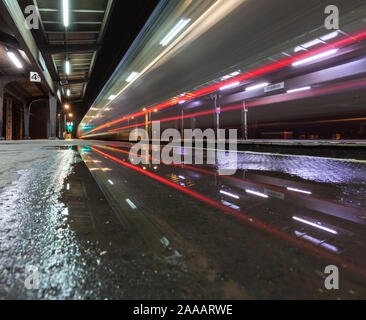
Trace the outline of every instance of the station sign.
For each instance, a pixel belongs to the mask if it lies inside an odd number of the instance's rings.
[[[278,83],[276,84],[270,85],[264,88],[264,91],[265,93],[274,91],[282,89],[286,88],[285,87],[285,86],[284,82],[280,82],[282,83]]]
[[[37,72],[30,72],[30,81],[33,82],[41,82],[41,78]]]

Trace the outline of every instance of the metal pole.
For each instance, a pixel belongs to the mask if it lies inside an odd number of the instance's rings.
[[[182,121],[181,136],[182,140],[184,140],[184,108],[182,105],[182,110],[181,114],[182,112],[182,116],[181,123]]]
[[[248,140],[248,116],[247,118],[248,109],[247,109],[245,101],[243,101],[244,120],[244,139],[247,140]]]

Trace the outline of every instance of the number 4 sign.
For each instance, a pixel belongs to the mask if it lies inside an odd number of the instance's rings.
[[[30,81],[33,82],[41,82],[41,78],[37,72],[30,72]]]

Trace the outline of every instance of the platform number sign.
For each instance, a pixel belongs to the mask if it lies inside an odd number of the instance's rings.
[[[30,81],[33,82],[41,82],[41,78],[37,72],[30,72]]]

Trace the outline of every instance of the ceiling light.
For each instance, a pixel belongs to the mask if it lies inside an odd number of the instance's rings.
[[[263,88],[269,85],[269,83],[265,82],[266,83],[262,83],[248,87],[247,87],[245,91],[251,91],[261,88]]]
[[[337,31],[339,30],[335,31],[326,35],[322,36],[320,39],[323,41],[327,41],[337,37],[339,35],[339,31]]]
[[[115,99],[116,97],[116,95],[110,95],[108,99],[109,100],[111,101]]]
[[[224,90],[236,87],[240,85],[240,82],[234,82],[234,83],[227,85],[224,86],[220,88],[221,91]]]
[[[20,69],[23,68],[22,64],[15,54],[13,52],[9,52],[7,53],[9,57],[15,66]]]
[[[67,27],[69,26],[69,1],[67,0],[63,0],[63,14],[64,22],[64,26]]]
[[[66,75],[69,75],[70,73],[70,61],[66,60],[65,63],[65,71]]]
[[[250,194],[258,196],[264,198],[268,198],[268,195],[258,192],[252,190],[246,189],[245,191]]]
[[[306,48],[306,49],[321,43],[323,43],[320,39],[317,39],[313,40],[304,44],[300,45],[304,48]]]
[[[299,66],[304,64],[313,62],[320,59],[327,57],[334,54],[338,51],[337,47],[336,49],[329,50],[309,57],[304,59],[302,59],[293,63],[292,62],[292,66]]]
[[[307,86],[305,87],[294,89],[288,90],[287,93],[292,93],[297,92],[310,90],[311,88],[311,86]]]

